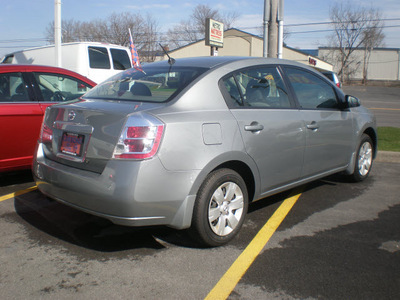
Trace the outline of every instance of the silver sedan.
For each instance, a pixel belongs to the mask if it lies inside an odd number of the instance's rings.
[[[39,190],[46,195],[68,205],[92,214],[106,218],[117,224],[132,226],[165,225],[179,229],[189,228],[192,235],[201,245],[218,246],[228,242],[238,233],[244,221],[249,202],[274,194],[340,171],[354,181],[364,180],[369,175],[377,149],[375,117],[354,97],[346,95],[323,75],[307,66],[284,60],[242,57],[202,57],[165,61],[145,65],[142,70],[127,70],[100,84],[77,101],[50,107],[46,113],[33,165],[33,171]]]

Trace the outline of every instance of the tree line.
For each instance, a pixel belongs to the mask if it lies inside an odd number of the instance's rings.
[[[113,13],[105,19],[97,19],[85,22],[73,20],[66,20],[62,22],[62,42],[93,41],[111,43],[129,47],[128,27],[133,32],[133,41],[138,51],[142,61],[151,62],[155,60],[157,52],[161,52],[160,43],[173,49],[204,38],[205,32],[205,24],[207,17],[223,22],[226,29],[232,28],[239,16],[236,12],[224,13],[203,4],[199,4],[193,9],[192,13],[188,18],[181,20],[179,24],[170,29],[166,33],[162,33],[156,19],[149,14],[143,16],[139,13],[124,12],[120,13]],[[340,50],[331,55],[321,58],[331,63],[340,66],[338,72],[341,77],[342,81],[352,74],[356,67],[352,55],[356,49],[363,48],[365,52],[364,57],[364,75],[366,79],[366,68],[372,49],[383,45],[384,40],[382,15],[378,9],[358,7],[354,6],[349,2],[345,4],[336,2],[330,9],[330,17],[334,33],[330,38],[330,42],[327,46]],[[46,27],[46,36],[49,41],[54,41],[54,26],[53,22]],[[290,38],[290,33],[286,32],[285,36]]]
[[[221,13],[217,9],[213,9],[206,5],[200,4],[195,7],[192,13],[187,19],[181,20],[179,24],[165,33],[161,33],[159,23],[149,14],[143,17],[140,13],[122,12],[124,13],[113,13],[105,19],[98,19],[84,22],[71,19],[62,21],[62,43],[87,41],[90,42],[101,42],[115,44],[125,46],[129,46],[129,42],[128,27],[132,32],[133,42],[137,48],[142,61],[151,62],[155,60],[155,55],[162,50],[159,45],[160,43],[169,48],[174,49],[203,38],[205,34],[205,22],[206,18],[211,18],[223,22],[226,28],[231,28],[235,21],[239,15],[236,13]],[[46,38],[52,43],[54,43],[54,22],[51,22],[46,28]]]

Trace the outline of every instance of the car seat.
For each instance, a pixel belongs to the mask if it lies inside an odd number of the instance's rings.
[[[130,88],[130,92],[134,95],[143,96],[152,96],[152,94],[149,88],[144,84],[139,82],[135,82],[133,86]]]

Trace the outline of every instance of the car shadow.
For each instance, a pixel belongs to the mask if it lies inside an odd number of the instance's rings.
[[[90,215],[65,205],[52,200],[44,196],[38,191],[37,191],[14,197],[14,207],[17,215],[30,225],[27,228],[27,232],[30,238],[41,244],[59,244],[73,251],[82,248],[104,253],[117,253],[132,250],[138,251],[146,249],[160,250],[166,248],[166,243],[170,243],[185,246],[191,246],[188,242],[180,242],[182,234],[178,231],[163,226],[147,227],[129,227],[116,225],[105,219],[96,216]],[[53,238],[49,240],[49,236]]]
[[[10,185],[20,184],[28,182],[33,182],[32,171],[30,170],[20,170],[22,171],[18,171],[4,172],[0,173],[0,187],[4,187]]]
[[[141,227],[129,227],[116,225],[105,219],[85,213],[48,198],[36,190],[32,192],[14,197],[14,205],[17,215],[32,227],[27,231],[31,238],[40,243],[61,243],[66,247],[81,248],[104,253],[118,253],[133,250],[137,253],[146,249],[160,250],[166,248],[168,244],[188,248],[203,248],[190,237],[187,230],[176,230],[163,226]],[[261,210],[267,209],[262,221],[265,222],[265,216],[272,215],[278,205],[298,189],[286,191],[250,203],[248,210],[248,218],[254,218],[253,214]],[[346,182],[342,176],[335,175],[301,186],[299,189],[303,194],[323,186],[335,186]],[[54,240],[49,242],[48,236],[53,236]]]

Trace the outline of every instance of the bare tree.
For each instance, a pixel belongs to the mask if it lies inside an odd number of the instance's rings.
[[[154,19],[148,14],[145,22],[146,26],[143,30],[143,34],[142,39],[143,43],[140,48],[140,50],[142,57],[141,59],[144,61],[151,62],[155,61],[158,50],[161,50],[159,46],[160,34],[158,33],[159,29],[158,24],[155,19]]]
[[[335,56],[338,61],[339,69],[338,73],[342,81],[356,71],[358,66],[352,56],[355,50],[359,49],[367,44],[378,45],[383,41],[383,32],[376,29],[382,28],[382,23],[379,11],[375,9],[367,9],[360,7],[354,7],[349,3],[345,5],[336,3],[330,10],[330,17],[334,27],[333,46],[339,49],[339,55]]]
[[[103,42],[125,46],[129,46],[129,40],[128,27],[132,32],[133,41],[138,51],[142,61],[154,61],[154,50],[157,44],[158,36],[158,24],[149,14],[145,19],[139,14],[134,14],[127,12],[122,13],[114,13],[105,19],[98,19],[87,22],[81,22],[73,20],[67,20],[62,22],[62,42],[88,41],[95,42]],[[54,43],[54,24],[53,22],[46,27],[46,36],[50,43]]]
[[[191,15],[188,19],[181,21],[179,25],[175,26],[173,29],[169,29],[167,35],[167,39],[170,43],[173,48],[177,48],[189,42],[194,42],[204,38],[205,34],[206,23],[206,19],[210,18],[224,23],[224,29],[230,29],[239,16],[238,13],[234,12],[220,13],[217,9],[213,9],[207,5],[199,4],[194,9]]]
[[[80,36],[82,26],[83,26],[82,22],[77,21],[73,20],[63,20],[62,23],[62,41],[65,43],[73,42],[79,40],[80,40],[79,34]],[[50,22],[52,23],[49,23],[45,30],[46,39],[47,39],[50,44],[54,44],[54,22]]]

